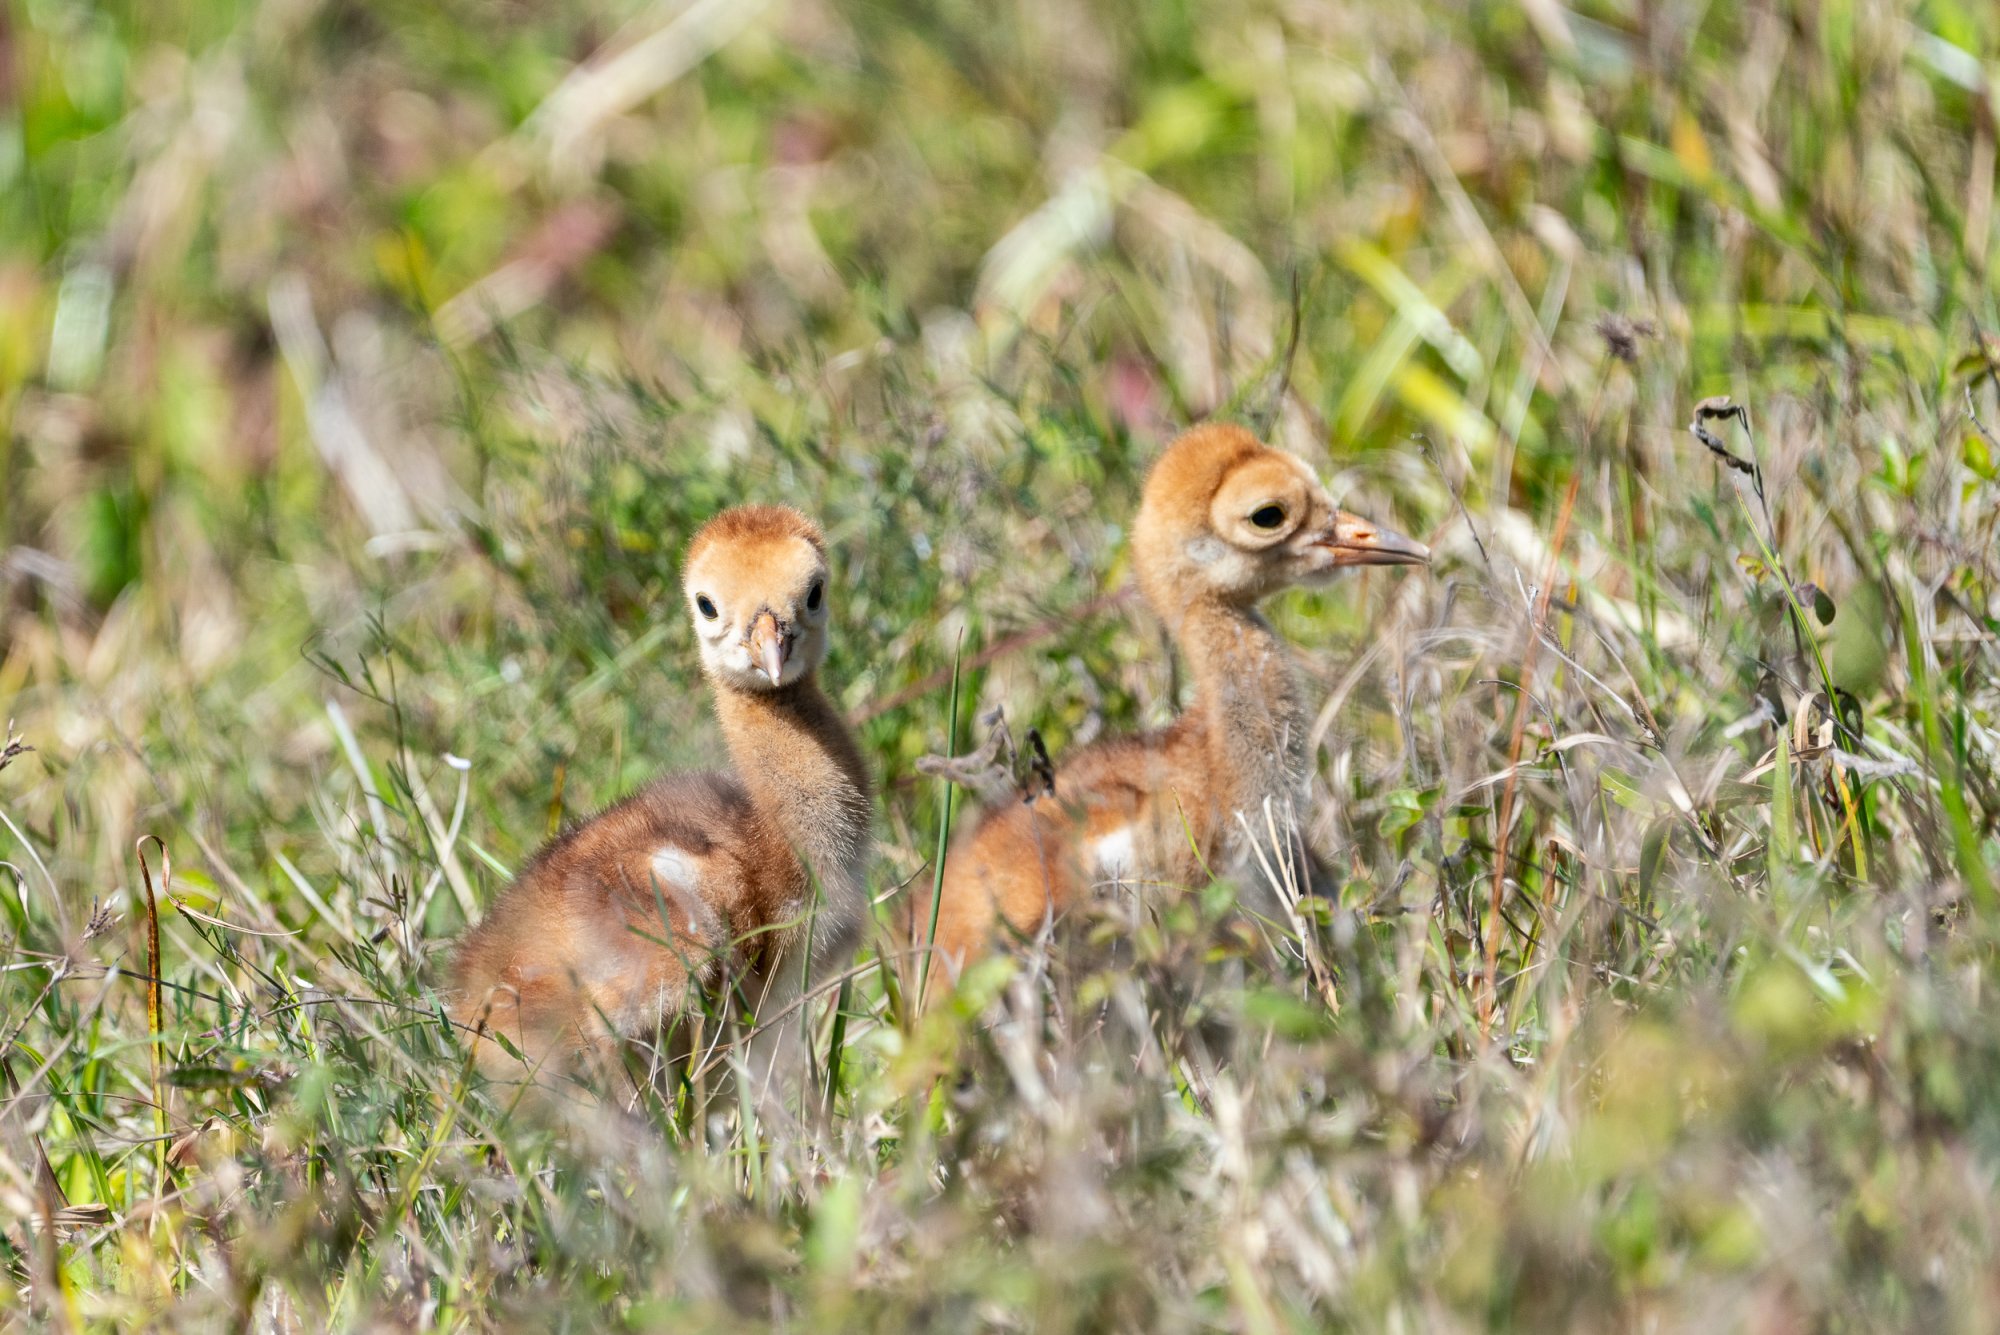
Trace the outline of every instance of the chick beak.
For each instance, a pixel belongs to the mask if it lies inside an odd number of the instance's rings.
[[[774,613],[762,609],[753,620],[746,637],[753,664],[763,673],[774,687],[780,684],[789,646],[789,640]]]
[[[1421,565],[1430,563],[1430,552],[1425,545],[1349,512],[1337,511],[1332,526],[1319,544],[1333,550],[1335,567],[1385,565]]]

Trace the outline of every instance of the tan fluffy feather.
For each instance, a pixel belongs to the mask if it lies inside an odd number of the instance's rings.
[[[670,774],[568,831],[537,852],[453,954],[454,1011],[462,1023],[505,1035],[533,1064],[563,1063],[669,1024],[729,976],[765,1015],[795,999],[808,973],[845,964],[866,916],[870,782],[853,736],[815,677],[824,650],[829,592],[824,538],[808,518],[785,507],[753,506],[727,510],[700,529],[688,548],[684,584],[733,771]],[[481,1041],[478,1059],[490,1074],[521,1074],[521,1064],[493,1043]],[[782,664],[774,681],[759,663],[767,652]],[[809,920],[813,959],[803,958]]]
[[[1283,821],[1304,793],[1308,720],[1288,648],[1255,608],[1260,600],[1284,587],[1323,580],[1347,565],[1416,563],[1429,559],[1422,547],[1339,509],[1303,463],[1237,427],[1213,425],[1192,429],[1169,446],[1148,476],[1132,537],[1134,570],[1147,604],[1164,621],[1192,675],[1196,695],[1187,710],[1162,731],[1098,742],[1059,768],[1052,793],[991,811],[948,860],[934,944],[951,966],[960,966],[987,946],[1003,922],[1025,936],[1073,906],[1095,884],[1116,878],[1142,887],[1187,885],[1239,871],[1244,855],[1238,813],[1262,823],[1266,798]]]

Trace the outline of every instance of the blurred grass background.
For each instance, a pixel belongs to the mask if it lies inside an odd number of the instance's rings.
[[[0,1257],[6,1318],[80,1328],[925,1327],[1023,1329],[1990,1329],[2000,1317],[2000,1035],[1987,1012],[2000,938],[2000,701],[1993,191],[2000,15],[1973,0],[1657,0],[858,5],[812,0],[6,2],[0,9],[0,714],[23,745],[0,773]],[[760,1128],[681,1085],[562,1132],[474,1089],[434,1002],[441,948],[556,825],[717,748],[673,582],[692,527],[735,499],[790,500],[823,517],[839,561],[832,681],[882,778],[880,894],[923,893],[945,797],[914,761],[978,744],[990,706],[1064,749],[1169,716],[1182,684],[1127,588],[1123,535],[1147,461],[1177,428],[1211,416],[1249,422],[1314,464],[1353,508],[1434,543],[1429,576],[1373,575],[1274,606],[1323,700],[1310,836],[1339,883],[1274,934],[1297,967],[1274,976],[1233,925],[1228,886],[1106,900],[1066,945],[980,970],[950,1009],[914,1022],[873,956],[819,1020],[823,1104],[802,1128]],[[159,893],[161,1037],[147,1023],[143,835]],[[1686,429],[1712,395],[1749,409],[1703,424],[1740,470]]]

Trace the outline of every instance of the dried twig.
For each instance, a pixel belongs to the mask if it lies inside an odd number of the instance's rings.
[[[1030,755],[1028,763],[1028,774],[1024,777],[1022,785],[1022,801],[1030,802],[1043,795],[1053,795],[1055,791],[1055,771],[1043,738],[1037,729],[1030,728],[1027,733]]]
[[[1598,320],[1595,327],[1611,356],[1631,366],[1638,361],[1640,342],[1657,336],[1656,328],[1650,321],[1642,319],[1635,320],[1621,315],[1607,313]]]
[[[3,770],[21,755],[34,751],[36,749],[22,742],[21,735],[14,733],[10,720],[4,747],[0,747],[0,770]]]
[[[1483,542],[1478,533],[1464,504],[1460,487],[1449,475],[1434,450],[1428,435],[1419,432],[1414,437],[1420,444],[1426,457],[1437,471],[1440,478],[1444,483],[1471,535],[1484,565],[1490,570],[1491,562]]]
[[[1252,418],[1257,434],[1266,439],[1282,411],[1290,390],[1291,377],[1301,337],[1303,306],[1303,294],[1299,271],[1295,266],[1291,273],[1290,296],[1290,323],[1287,344],[1279,362],[1277,379],[1268,405]]]
[[[1977,411],[1971,387],[1969,383],[1965,391],[1966,407],[1969,419],[1990,448],[2000,451],[2000,441],[1981,419]]]
[[[1533,633],[1526,648],[1520,678],[1524,685],[1532,682],[1552,591],[1584,470],[1574,470],[1558,516],[1542,586],[1531,616]],[[1485,964],[1479,1001],[1479,1016],[1482,1042],[1490,1039],[1496,999],[1496,981],[1507,858],[1500,857],[1495,860],[1484,946]],[[1517,702],[1508,758],[1508,774],[1496,823],[1496,846],[1504,850],[1507,846],[1527,717],[1526,704]]]
[[[1002,709],[997,707],[979,718],[979,723],[989,729],[986,741],[975,751],[961,756],[926,755],[918,759],[915,766],[919,772],[972,790],[983,804],[993,805],[1005,799],[1015,786],[1013,775],[1017,757]]]
[[[166,1088],[162,1068],[162,1049],[161,956],[157,899],[153,877],[145,852],[145,845],[149,840],[158,845],[162,859],[162,884],[171,883],[171,853],[159,836],[149,834],[140,838],[135,845],[146,893],[146,935],[150,975],[147,984],[150,1080],[156,1130],[159,1139],[156,1160],[158,1190],[164,1195],[168,1186],[167,1139],[170,1130]]]
[[[1752,477],[1761,500],[1763,493],[1761,470],[1754,461],[1748,460],[1730,450],[1718,436],[1708,430],[1706,424],[1712,421],[1738,420],[1747,434],[1750,428],[1747,408],[1734,403],[1728,396],[1715,396],[1701,401],[1695,405],[1695,415],[1688,429],[1699,441],[1728,466]]]

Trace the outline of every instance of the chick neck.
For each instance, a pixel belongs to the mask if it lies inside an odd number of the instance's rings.
[[[1253,603],[1204,590],[1163,615],[1193,680],[1196,695],[1187,712],[1199,718],[1214,774],[1218,808],[1232,829],[1240,812],[1261,832],[1265,799],[1270,799],[1280,821],[1289,821],[1302,799],[1308,774],[1306,747],[1309,723],[1291,649]]]
[[[865,894],[861,865],[867,848],[871,808],[869,779],[854,737],[813,673],[773,690],[755,690],[718,682],[715,688],[716,711],[736,773],[758,810],[807,862],[830,898],[843,903]]]

